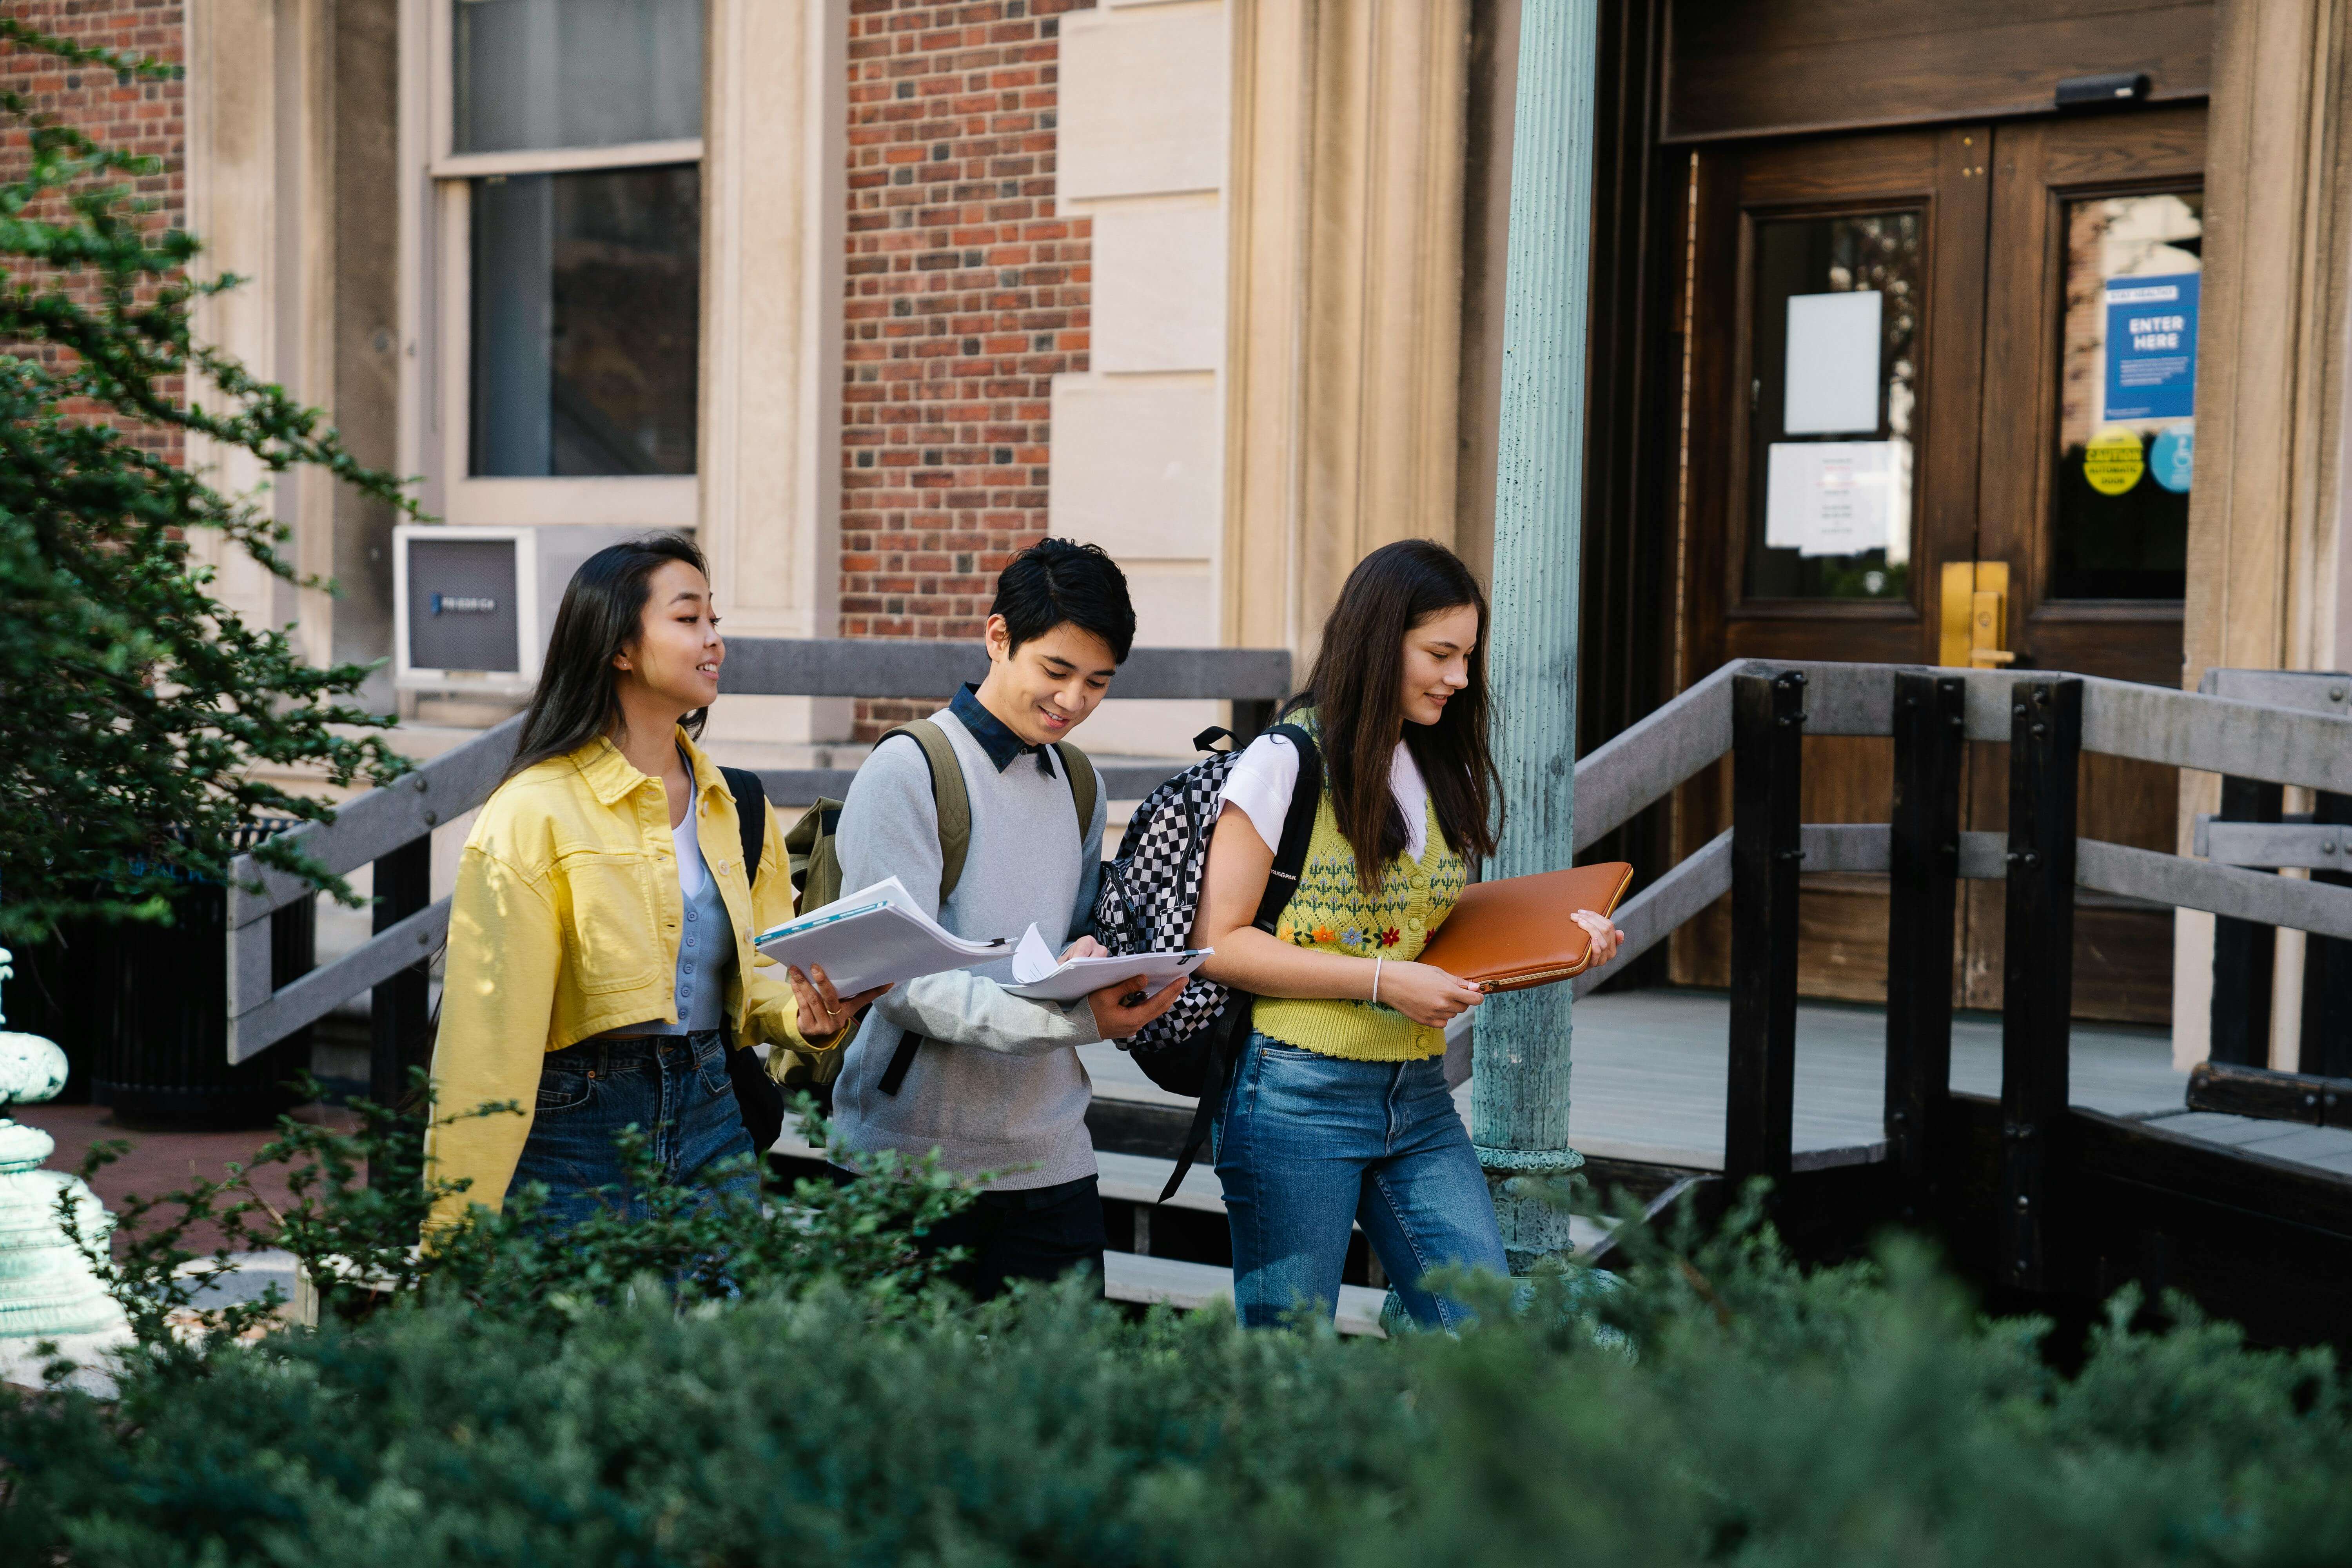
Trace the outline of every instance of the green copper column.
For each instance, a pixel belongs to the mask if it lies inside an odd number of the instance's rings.
[[[1508,809],[1504,836],[1486,875],[1503,879],[1570,865],[1586,351],[1598,0],[1523,0],[1514,120],[1489,661],[1496,752]],[[1495,1193],[1513,1270],[1570,1249],[1565,1215],[1515,1190],[1514,1177],[1559,1174],[1582,1163],[1569,1143],[1570,987],[1561,984],[1489,998],[1476,1012],[1472,1136]]]

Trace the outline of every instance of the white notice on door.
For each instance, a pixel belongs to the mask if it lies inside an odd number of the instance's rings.
[[[1856,554],[1877,549],[1886,550],[1889,565],[1908,561],[1910,470],[1908,442],[1892,441],[1775,443],[1769,447],[1766,542],[1770,548],[1795,549],[1807,557]]]
[[[1790,296],[1787,301],[1783,430],[1788,435],[1871,434],[1879,429],[1882,340],[1882,295],[1874,289]]]

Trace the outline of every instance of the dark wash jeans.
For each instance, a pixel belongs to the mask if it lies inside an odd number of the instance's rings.
[[[1254,1033],[1234,1071],[1217,1127],[1214,1160],[1224,1194],[1232,1240],[1237,1313],[1245,1327],[1276,1325],[1295,1308],[1314,1304],[1328,1314],[1337,1303],[1352,1222],[1361,1226],[1402,1307],[1420,1326],[1453,1329],[1468,1321],[1464,1305],[1422,1288],[1423,1274],[1444,1265],[1507,1272],[1504,1248],[1488,1187],[1444,1078],[1442,1057],[1402,1062],[1359,1061],[1323,1056]]]
[[[613,1135],[634,1124],[646,1134],[664,1184],[689,1184],[708,1164],[752,1152],[727,1073],[724,1034],[708,1030],[681,1037],[587,1041],[546,1056],[538,1089],[533,1125],[508,1191],[509,1197],[529,1182],[543,1183],[550,1192],[547,1217],[563,1226],[613,1206],[630,1218],[643,1218],[646,1211],[643,1191],[610,1193],[597,1189],[623,1186],[625,1180]],[[748,1170],[722,1184],[730,1192],[756,1190],[756,1179]]]
[[[977,1300],[992,1300],[1016,1279],[1051,1281],[1080,1268],[1089,1268],[1098,1282],[1103,1275],[1106,1236],[1097,1177],[1090,1176],[1043,1188],[981,1193],[972,1206],[945,1220],[916,1242],[926,1256],[954,1247],[966,1250],[967,1258],[950,1271],[950,1279]],[[858,1180],[856,1173],[831,1166],[829,1173],[837,1185]]]

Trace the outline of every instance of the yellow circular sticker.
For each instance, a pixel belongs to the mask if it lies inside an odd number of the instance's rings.
[[[2120,426],[2109,426],[2095,433],[2084,447],[2084,475],[2093,488],[2105,495],[2120,496],[2138,483],[2147,465],[2140,436],[2134,430]]]

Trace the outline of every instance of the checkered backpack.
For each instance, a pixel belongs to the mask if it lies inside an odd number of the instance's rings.
[[[1176,951],[1188,946],[1202,889],[1208,850],[1225,783],[1242,753],[1239,744],[1213,751],[1214,741],[1234,738],[1222,728],[1202,731],[1194,742],[1210,755],[1148,795],[1131,817],[1115,858],[1106,865],[1093,912],[1095,936],[1114,954]],[[1194,1122],[1161,1201],[1174,1194],[1205,1138],[1233,1061],[1247,1038],[1253,997],[1196,974],[1167,1013],[1119,1044],[1157,1086],[1199,1099]],[[1322,792],[1321,764],[1313,736],[1298,725],[1285,723],[1269,731],[1286,737],[1300,754],[1299,774],[1255,923],[1271,933],[1297,886]]]

